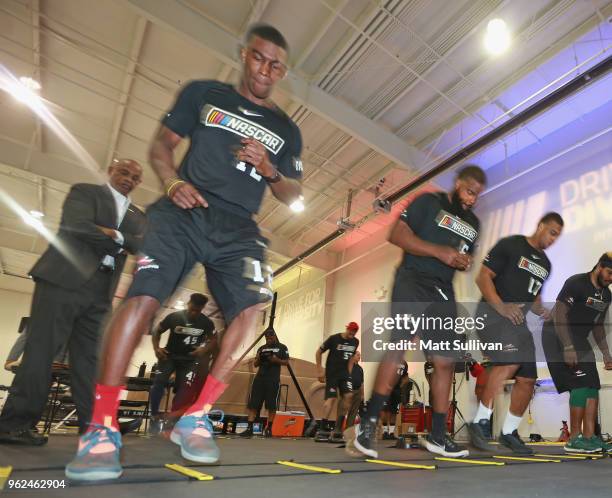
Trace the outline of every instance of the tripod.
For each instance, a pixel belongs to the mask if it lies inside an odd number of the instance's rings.
[[[456,397],[457,389],[456,373],[453,372],[452,385],[452,396],[450,404],[452,411],[452,415],[451,436],[454,438],[457,433],[463,428],[467,426],[468,423],[465,418],[458,406]],[[455,423],[455,419],[458,414],[462,423],[457,429]],[[467,362],[464,366],[467,377],[468,367]]]

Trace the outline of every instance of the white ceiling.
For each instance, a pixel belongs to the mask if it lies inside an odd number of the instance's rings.
[[[607,20],[612,14],[612,2],[601,0],[313,0],[6,0],[0,2],[0,63],[15,76],[29,75],[41,82],[43,101],[84,150],[78,155],[26,107],[0,91],[0,184],[23,208],[44,211],[47,228],[54,231],[59,220],[62,200],[70,185],[80,181],[96,181],[114,156],[136,159],[146,168],[144,182],[132,197],[145,207],[160,193],[157,180],[147,163],[147,147],[157,124],[182,84],[191,79],[238,80],[238,46],[248,24],[259,20],[273,24],[285,34],[291,46],[291,73],[275,94],[276,101],[298,122],[304,139],[304,187],[307,210],[298,216],[267,195],[257,220],[273,243],[272,265],[277,267],[335,230],[344,210],[349,189],[354,192],[350,218],[359,228],[330,246],[326,254],[308,262],[329,270],[334,264],[333,255],[389,224],[389,216],[371,214],[378,180],[386,178],[379,195],[395,190],[457,148],[462,141],[501,123],[491,123],[520,100],[511,97],[519,86],[529,84],[529,94],[608,47],[612,35]],[[5,205],[0,205],[0,262],[3,273],[23,276],[46,245],[44,240]],[[505,19],[513,34],[513,48],[496,59],[483,52],[482,39],[487,22],[495,16]],[[538,141],[546,132],[526,129],[521,131]],[[186,288],[200,288],[195,279]]]

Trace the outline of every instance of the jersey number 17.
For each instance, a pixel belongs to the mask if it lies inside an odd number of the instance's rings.
[[[529,293],[535,296],[537,296],[543,284],[543,283],[538,280],[537,280],[530,276],[530,280],[528,290]]]

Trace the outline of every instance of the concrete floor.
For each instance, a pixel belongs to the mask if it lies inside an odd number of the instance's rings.
[[[290,496],[331,498],[400,496],[405,497],[540,497],[612,497],[612,459],[607,457],[597,460],[570,460],[559,463],[539,463],[508,461],[506,465],[493,467],[450,462],[435,462],[430,454],[422,450],[387,448],[393,442],[383,441],[379,443],[379,459],[419,464],[437,464],[437,470],[411,470],[397,469],[350,458],[336,445],[300,439],[261,439],[244,440],[235,438],[218,439],[222,454],[221,464],[213,466],[198,466],[181,459],[177,446],[159,437],[151,438],[132,435],[124,438],[123,461],[125,472],[119,480],[103,484],[70,484],[63,476],[63,465],[71,459],[76,446],[76,437],[58,435],[51,438],[47,446],[36,448],[0,446],[0,466],[13,465],[12,479],[64,479],[68,487],[55,490],[19,490],[4,488],[4,493],[24,496],[114,498],[120,497],[177,498],[192,496],[257,497],[272,498]],[[164,468],[165,463],[177,463],[214,476],[215,480],[198,482]],[[288,460],[342,470],[341,474],[323,474],[276,465],[276,460]],[[561,447],[541,446],[537,450],[547,454],[562,454]],[[494,461],[490,456],[473,452],[471,457]],[[510,455],[501,448],[498,455]]]

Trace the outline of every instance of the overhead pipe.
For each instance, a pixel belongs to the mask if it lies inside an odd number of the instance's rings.
[[[510,119],[473,142],[467,145],[439,164],[388,196],[380,200],[381,204],[389,207],[393,204],[432,179],[473,155],[493,142],[567,98],[602,78],[612,69],[612,55],[605,59],[536,102]],[[273,274],[274,278],[283,273],[344,235],[345,229],[340,228],[313,245],[280,267]]]

